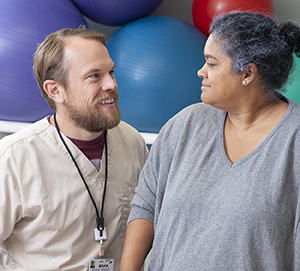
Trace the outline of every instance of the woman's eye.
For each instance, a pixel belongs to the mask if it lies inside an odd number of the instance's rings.
[[[211,67],[215,66],[215,64],[207,62],[207,64],[210,68]]]

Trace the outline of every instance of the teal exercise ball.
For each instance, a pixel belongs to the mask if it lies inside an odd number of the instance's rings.
[[[283,94],[288,98],[296,103],[299,103],[300,105],[300,59],[294,55],[294,65],[295,65],[291,74],[289,78],[289,80],[286,86],[286,90]]]
[[[205,62],[203,51],[206,40],[206,36],[195,27],[188,23],[176,18],[165,16],[154,16],[140,19],[127,24],[120,28],[113,34],[108,39],[107,47],[116,66],[115,73],[119,88],[121,114],[123,120],[129,123],[141,132],[158,132],[165,123],[173,116],[182,109],[187,106],[194,103],[200,102],[201,86],[201,79],[197,75],[197,71],[202,67]]]

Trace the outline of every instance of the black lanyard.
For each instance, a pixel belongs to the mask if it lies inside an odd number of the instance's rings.
[[[96,213],[96,217],[97,229],[102,232],[104,228],[104,219],[103,215],[104,205],[106,191],[108,172],[108,162],[107,141],[107,133],[106,129],[104,132],[105,140],[105,161],[106,159],[105,168],[105,179],[103,193],[101,211],[101,216],[99,216],[99,214],[97,206],[88,186],[82,174],[76,161],[67,145],[62,136],[58,127],[56,119],[56,112],[54,115],[54,122],[59,136],[61,140],[68,152],[73,161],[82,180],[91,199],[95,209]]]

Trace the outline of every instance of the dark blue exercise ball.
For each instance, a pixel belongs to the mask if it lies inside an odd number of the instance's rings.
[[[163,0],[72,0],[73,2],[84,15],[95,22],[100,23],[105,25],[116,26],[120,26],[132,21],[146,16],[152,13],[159,7]]]
[[[0,119],[8,121],[33,122],[43,117],[52,112],[41,94],[33,74],[33,57],[38,43],[41,43],[48,34],[62,28],[76,28],[82,24],[87,25],[82,15],[70,0],[11,0],[1,2],[0,17],[0,27],[1,25],[0,37]]]
[[[202,67],[205,62],[203,55],[203,51],[206,40],[206,36],[192,25],[176,18],[164,16],[155,16],[140,19],[130,23],[122,27],[109,37],[107,46],[111,56],[116,65],[115,72],[116,79],[119,87],[121,115],[123,120],[129,123],[142,132],[158,132],[165,123],[180,110],[189,105],[195,103],[200,102],[201,86],[201,80],[197,75],[197,71]]]

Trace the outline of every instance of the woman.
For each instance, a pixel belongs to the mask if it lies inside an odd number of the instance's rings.
[[[293,52],[299,57],[300,41],[300,28],[291,22],[279,26],[269,17],[249,12],[232,12],[214,20],[204,51],[206,63],[197,73],[203,79],[201,98],[203,102],[188,107],[174,117],[164,126],[151,150],[151,153],[140,177],[140,182],[133,200],[122,259],[121,270],[131,271],[138,270],[152,245],[149,271],[205,270],[251,270],[255,271],[272,270],[300,270],[300,232],[299,228],[300,210],[300,106],[287,99],[278,92],[286,83],[293,64]]]

